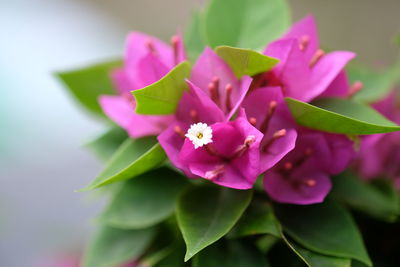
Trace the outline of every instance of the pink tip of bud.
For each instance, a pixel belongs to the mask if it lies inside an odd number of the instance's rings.
[[[304,51],[307,47],[310,41],[310,37],[307,35],[303,35],[300,39],[299,47],[301,51]]]
[[[208,171],[205,173],[204,177],[205,179],[213,181],[214,180],[219,176],[222,174],[223,174],[224,170],[225,169],[223,165],[219,165],[221,166],[217,166],[214,170]]]
[[[214,83],[218,83],[220,80],[218,76],[214,76],[212,79],[213,84]]]
[[[277,102],[275,101],[271,101],[269,104],[269,108],[271,109],[275,109],[277,106]]]
[[[174,132],[180,136],[180,137],[185,138],[185,134],[180,126],[176,125],[174,128]]]
[[[282,129],[277,131],[273,134],[273,138],[275,139],[285,136],[287,133],[286,129]]]
[[[351,97],[352,97],[356,94],[363,89],[363,83],[360,81],[355,81],[351,87],[350,88],[348,96]]]
[[[257,123],[257,119],[253,117],[251,117],[250,116],[249,121],[252,126],[255,126]]]
[[[308,179],[304,181],[304,184],[310,187],[312,187],[316,185],[316,181],[313,179]]]
[[[228,94],[228,91],[230,93],[233,89],[233,88],[232,84],[228,83],[229,84],[226,84],[225,88]]]
[[[173,46],[177,46],[180,40],[179,36],[175,35],[173,36],[172,36],[170,41],[172,45]]]
[[[215,84],[213,83],[209,83],[208,86],[208,90],[211,91],[216,89]]]
[[[196,110],[192,109],[191,111],[190,109],[190,116],[192,120],[194,123],[197,122],[198,122],[198,114]]]
[[[313,153],[313,149],[309,147],[307,149],[306,147],[305,154],[307,156],[311,156]]]
[[[289,170],[293,169],[293,163],[291,162],[285,162],[284,165],[285,170]]]
[[[310,61],[309,66],[311,68],[315,66],[318,62],[325,54],[324,50],[320,49],[318,49],[315,53]]]
[[[251,136],[247,136],[244,142],[245,146],[247,146],[247,147],[253,144],[256,140],[255,136],[253,135],[249,135]]]
[[[153,41],[151,39],[147,39],[145,42],[145,44],[149,51],[153,53],[154,51],[155,53],[155,49]]]
[[[229,110],[232,108],[231,103],[231,96],[233,88],[232,84],[228,83],[228,85],[227,83],[225,87],[226,93],[226,109]]]

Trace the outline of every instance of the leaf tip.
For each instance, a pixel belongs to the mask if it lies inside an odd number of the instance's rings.
[[[194,254],[188,251],[187,251],[184,258],[184,262],[186,262],[190,260],[194,255]]]

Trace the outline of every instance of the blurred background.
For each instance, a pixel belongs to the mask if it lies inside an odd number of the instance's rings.
[[[167,40],[179,28],[184,29],[192,10],[202,4],[199,0],[15,0],[0,2],[0,28],[1,32],[0,51],[0,267],[40,266],[46,259],[67,253],[78,253],[91,231],[93,224],[92,219],[102,204],[90,200],[85,194],[72,192],[87,184],[100,171],[102,164],[83,148],[83,144],[103,131],[105,126],[88,115],[72,100],[52,73],[75,68],[121,56],[126,34],[132,30],[140,30]],[[400,34],[400,0],[337,0],[333,1],[307,0],[291,0],[290,4],[292,8],[293,19],[297,20],[312,12],[317,19],[322,45],[337,50],[349,50],[357,52],[359,61],[372,65],[382,66],[393,63],[398,53],[393,41],[396,34]]]

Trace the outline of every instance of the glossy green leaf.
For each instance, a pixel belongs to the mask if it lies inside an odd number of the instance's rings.
[[[295,241],[305,248],[314,252],[325,255],[343,258],[349,258],[358,260],[372,267],[372,265],[362,240],[360,233],[349,212],[331,201],[326,201],[322,204],[310,205],[306,206],[290,205],[276,205],[275,210],[277,216],[285,232]]]
[[[135,139],[131,139],[129,138],[121,145],[108,162],[104,170],[86,187],[78,191],[88,191],[108,184],[133,178],[159,166],[165,161],[166,155],[164,151],[154,138],[146,137],[147,138]]]
[[[268,253],[269,252],[271,248],[273,248],[275,244],[277,244],[280,240],[280,238],[268,234],[261,237],[256,240],[255,244],[260,251],[264,253]]]
[[[245,75],[252,76],[261,73],[265,72],[273,68],[280,60],[270,57],[266,56],[253,50],[239,48],[227,46],[218,46],[215,51],[218,55],[229,65],[237,77],[240,78]]]
[[[229,231],[239,219],[242,214],[250,202],[252,195],[252,190],[235,190],[226,188],[211,186],[205,186],[201,187],[197,186],[191,188],[184,193],[178,201],[177,212],[177,217],[178,223],[187,247],[185,262],[204,248],[218,240],[229,232]]]
[[[280,229],[279,224],[276,219],[274,214],[272,208],[269,203],[263,202],[259,202],[253,201],[242,217],[229,234],[229,238],[234,238],[252,235],[265,234],[270,234],[276,237],[280,237]]]
[[[347,68],[348,72],[349,78],[351,82],[360,81],[363,83],[363,87],[361,91],[354,95],[353,99],[363,102],[373,102],[381,99],[387,95],[395,86],[396,84],[400,82],[400,63],[394,66],[385,70],[375,70],[365,67],[358,65],[351,65]]]
[[[353,208],[359,211],[370,215],[377,218],[392,222],[395,221],[398,216],[400,211],[398,206],[399,196],[391,181],[380,179],[368,183],[359,179],[352,174],[347,172],[335,177],[333,180],[334,185],[332,194],[337,199],[343,202]]]
[[[84,145],[95,154],[100,159],[105,161],[111,158],[111,157],[122,143],[126,140],[128,136],[127,137],[126,131],[119,127],[114,126],[93,140]]]
[[[187,90],[188,86],[185,80],[190,74],[190,64],[187,62],[182,62],[174,68],[162,78],[158,81],[142,89],[136,90],[132,92],[136,100],[137,105],[135,110],[139,114],[156,114],[161,115],[174,113],[178,103],[184,91]]]
[[[264,256],[257,248],[250,244],[240,241],[233,240],[227,241],[222,240],[206,248],[194,257],[192,267],[219,267],[223,266],[236,267],[251,267],[249,266],[265,267],[269,266]]]
[[[206,46],[205,42],[204,31],[204,18],[203,13],[199,12],[194,12],[191,17],[191,21],[188,26],[185,32],[184,38],[186,50],[191,62],[194,62]]]
[[[159,169],[148,172],[126,182],[119,192],[117,192],[109,205],[99,218],[101,222],[119,228],[130,228],[135,229],[149,227],[161,222],[169,217],[173,214],[178,196],[185,187],[189,184],[186,178],[176,172],[164,167]]]
[[[286,1],[282,0],[211,0],[205,14],[205,31],[208,43],[212,48],[221,45],[226,45],[254,49],[260,49],[266,46],[266,44],[282,35],[288,28],[290,24],[290,14]]]
[[[351,259],[350,259],[328,256],[313,252],[302,247],[294,242],[287,239],[285,239],[286,244],[309,266],[312,267],[351,267]]]
[[[145,251],[155,234],[155,228],[150,228],[138,230],[125,230],[103,226],[97,231],[97,232],[89,244],[83,260],[83,267],[113,267],[127,262],[133,260]]]
[[[350,134],[357,135],[361,135],[399,131],[400,127],[387,119],[379,113],[370,107],[366,105],[346,99],[327,98],[318,100],[310,104],[306,103],[290,98],[285,98],[286,102],[291,112],[297,123],[304,126],[314,129],[334,133]]]
[[[98,102],[98,97],[101,95],[113,95],[115,92],[110,76],[110,72],[118,67],[122,66],[122,62],[119,60],[100,64],[72,71],[62,72],[56,74],[64,83],[69,91],[81,105],[91,112],[98,115],[104,115]]]

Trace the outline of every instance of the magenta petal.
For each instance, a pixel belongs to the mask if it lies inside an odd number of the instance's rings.
[[[282,129],[286,129],[286,135],[273,142],[269,147],[267,151],[261,153],[260,160],[260,166],[261,172],[264,172],[273,166],[278,162],[289,152],[294,148],[297,136],[296,130],[293,129],[294,125],[290,122],[286,120],[285,116],[281,114],[285,112],[285,103],[283,103],[283,96],[280,87],[267,87],[263,88],[260,88],[251,93],[246,99],[243,104],[249,117],[254,117],[257,121],[256,126],[259,128],[263,122],[268,111],[268,107],[272,100],[280,104],[275,112],[274,116],[270,119],[268,130],[264,137],[262,144],[268,142],[272,137],[275,132]]]
[[[185,92],[182,97],[178,105],[176,113],[177,119],[190,125],[199,121],[209,124],[209,125],[224,120],[224,114],[206,94],[201,90],[194,85],[189,82],[190,92]],[[192,118],[191,112],[195,112],[197,118]]]
[[[378,176],[382,173],[385,166],[384,161],[385,157],[379,153],[377,148],[382,141],[386,136],[383,134],[376,134],[362,137],[360,150],[359,153],[359,157],[357,161],[358,168],[362,176],[367,179],[374,178]]]
[[[309,63],[305,58],[304,53],[300,51],[297,40],[293,39],[286,39],[272,42],[266,50],[265,55],[279,58],[281,61],[273,70],[278,78],[282,82],[285,96],[291,97],[303,101],[307,101],[313,93],[311,90],[311,71],[309,67]]]
[[[309,62],[319,47],[319,39],[318,35],[317,28],[314,17],[310,15],[295,23],[284,37],[285,38],[296,38],[300,43],[303,38],[308,38],[308,43],[305,47],[304,52],[306,60]]]
[[[318,96],[325,91],[332,82],[338,75],[348,62],[355,57],[355,53],[344,51],[336,51],[327,54],[320,59],[312,69],[311,78],[311,83],[312,87],[310,90],[310,92],[304,100],[305,101],[309,101]]]
[[[256,127],[260,127],[261,124],[267,113],[268,108],[270,101],[275,101],[280,104],[284,99],[282,92],[280,87],[265,87],[263,88],[259,88],[252,92],[247,96],[243,102],[242,106],[245,108],[247,116],[255,118],[257,121]]]
[[[201,147],[196,149],[189,139],[186,139],[184,144],[180,152],[179,158],[181,166],[188,166],[192,173],[201,177],[208,179],[217,184],[238,189],[248,189],[254,184],[259,174],[259,145],[263,135],[247,121],[243,110],[236,121],[212,124],[213,134],[213,142],[208,145],[209,148]],[[242,147],[246,138],[254,138],[252,144],[240,154],[237,154],[238,149]],[[215,176],[210,174],[218,172]],[[209,149],[214,151],[212,154]]]
[[[343,171],[349,164],[354,157],[355,153],[352,141],[343,135],[329,134],[326,133],[325,136],[328,145],[330,149],[331,158],[331,162],[327,164],[326,168],[329,173],[333,175],[337,174]]]
[[[242,109],[238,118],[234,122],[236,125],[237,129],[241,129],[243,136],[255,136],[256,140],[248,150],[248,151],[241,156],[232,161],[232,166],[236,169],[241,171],[242,175],[246,177],[246,180],[253,184],[256,182],[257,176],[261,173],[260,166],[260,154],[259,150],[261,142],[263,138],[263,134],[250,124],[247,120],[246,115]]]
[[[348,78],[346,72],[343,70],[339,72],[339,73],[336,77],[328,87],[319,97],[345,97],[347,96],[349,92],[349,87],[350,89]]]
[[[126,41],[125,60],[126,66],[135,68],[137,65],[140,59],[147,55],[150,51],[149,46],[149,42],[154,48],[154,52],[160,59],[163,64],[169,68],[171,68],[175,65],[173,58],[173,52],[170,46],[157,38],[138,32],[133,32],[128,35],[127,42]]]
[[[323,201],[331,189],[331,181],[329,177],[321,172],[315,171],[311,168],[303,168],[297,170],[289,177],[284,177],[277,173],[273,172],[266,172],[264,180],[264,189],[273,200],[277,202],[304,205],[324,202]],[[311,186],[307,184],[307,181],[313,181],[314,184]]]
[[[232,102],[235,104],[229,113],[226,118],[226,121],[229,121],[236,112],[241,105],[245,98],[247,94],[251,84],[252,80],[253,79],[247,76],[243,76],[245,77],[242,77],[239,89],[232,92]]]
[[[296,141],[297,137],[297,133],[295,129],[286,129],[286,135],[278,139],[272,143],[269,147],[267,151],[261,153],[260,160],[260,168],[261,172],[265,172],[276,164],[285,156],[291,151],[295,148]],[[267,135],[265,139],[271,138],[271,135]]]
[[[111,76],[114,85],[120,94],[131,93],[129,92],[135,89],[138,88],[138,85],[131,81],[127,76],[124,68],[120,68],[122,69],[116,69],[112,71]]]
[[[206,93],[190,81],[186,81],[188,82],[190,88],[190,92],[195,99],[196,103],[185,103],[186,105],[189,104],[189,108],[184,108],[185,112],[190,112],[190,107],[192,110],[196,104],[197,107],[196,111],[199,113],[199,120],[208,124],[212,124],[216,122],[220,122],[223,121],[225,116],[223,112],[210,98]]]
[[[214,183],[225,187],[243,190],[251,189],[254,183],[255,182],[250,182],[244,178],[240,172],[236,169],[230,166],[226,166],[224,170],[224,175],[221,177],[219,177],[212,181]],[[215,169],[219,165],[211,164],[191,164],[190,169],[193,173],[201,177],[205,177],[205,170]]]
[[[162,63],[158,57],[151,53],[148,53],[148,54],[139,60],[137,66],[137,72],[136,72],[138,76],[135,80],[140,80],[139,88],[142,88],[151,84],[158,81],[159,80],[168,73],[169,70],[167,66]]]
[[[207,47],[203,52],[198,59],[196,63],[193,67],[191,76],[190,81],[196,85],[208,94],[208,84],[212,81],[214,77],[218,77],[220,86],[219,87],[220,96],[223,97],[225,96],[225,87],[229,82],[233,87],[233,91],[237,91],[239,86],[239,81],[226,63],[211,49]],[[224,103],[225,99],[223,98],[220,100]]]
[[[188,124],[176,122],[171,124],[168,128],[163,131],[157,138],[160,144],[166,153],[169,159],[176,167],[180,169],[189,177],[194,177],[190,172],[188,168],[183,165],[179,160],[179,154],[182,147],[185,141],[186,140],[174,131],[177,126],[180,127],[183,132],[186,132],[189,126]]]
[[[121,96],[100,96],[99,102],[105,114],[121,127],[125,129],[128,133],[128,135],[134,138],[139,138],[144,136],[157,135],[161,132],[174,120],[174,116],[170,115],[162,116],[155,116],[139,115],[134,113],[135,108],[134,103]]]

